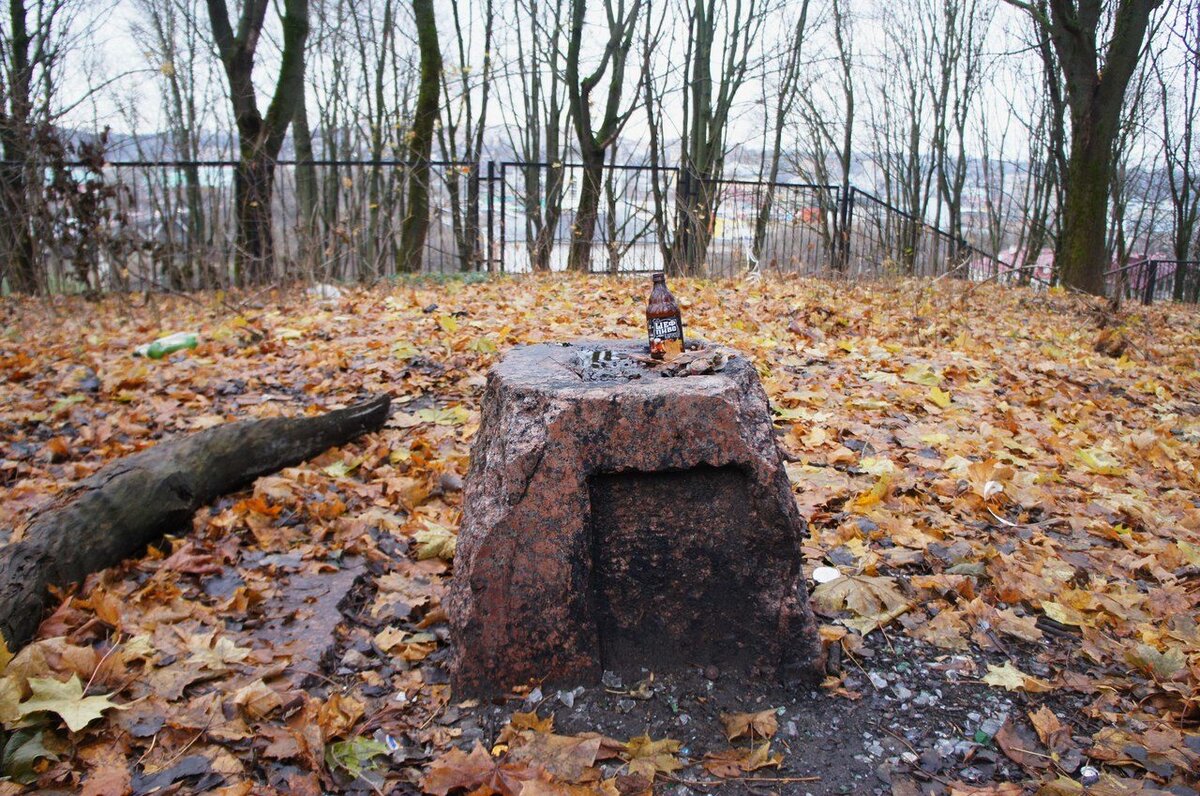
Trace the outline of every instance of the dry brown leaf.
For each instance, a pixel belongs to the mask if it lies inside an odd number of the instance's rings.
[[[283,706],[282,697],[278,692],[266,685],[262,679],[257,679],[233,693],[232,701],[234,705],[238,706],[249,719],[258,719],[266,717]]]
[[[127,765],[119,762],[105,764],[92,770],[84,781],[79,796],[119,796],[129,792],[131,781],[131,775]]]
[[[352,696],[345,695],[339,692],[334,692],[319,708],[317,719],[324,739],[328,741],[346,734],[363,716],[365,709],[364,704]]]
[[[668,738],[654,741],[647,734],[630,739],[625,746],[625,758],[628,764],[629,773],[639,775],[653,781],[657,773],[669,774],[684,767],[675,755],[681,748],[680,741]]]
[[[722,713],[720,719],[724,729],[727,740],[731,741],[743,737],[759,739],[768,739],[773,738],[778,729],[776,713],[774,707],[754,713]]]
[[[513,745],[507,760],[538,766],[557,779],[569,783],[576,783],[596,777],[584,775],[595,773],[593,767],[602,742],[599,737],[586,738],[527,731],[528,735],[520,746]]]
[[[1002,751],[1012,760],[1026,770],[1037,770],[1051,767],[1052,761],[1050,757],[1031,735],[1017,727],[1012,721],[1008,719],[996,734],[995,741]]]
[[[614,780],[581,784],[567,784],[540,779],[524,782],[519,796],[622,796],[616,785]]]
[[[503,796],[519,796],[525,783],[539,778],[540,770],[525,764],[515,764],[491,757],[477,741],[470,755],[455,748],[450,750],[435,760],[422,779],[422,786],[425,792],[434,796],[446,796],[452,791],[460,789],[482,794],[499,794]]]
[[[948,608],[939,612],[933,619],[919,625],[911,631],[911,635],[926,642],[944,649],[961,650],[967,649],[969,645],[963,634],[969,631],[969,627],[957,611]]]
[[[1052,710],[1043,705],[1036,710],[1028,713],[1029,718],[1042,743],[1049,749],[1056,752],[1064,752],[1071,744],[1070,728],[1062,723]]]
[[[894,579],[889,577],[875,577],[864,575],[847,575],[818,585],[812,592],[811,598],[829,612],[848,610],[860,617],[869,618],[878,617],[908,606],[908,600],[898,588]]]
[[[777,768],[782,764],[783,758],[781,754],[771,752],[769,740],[746,749],[731,749],[706,754],[702,764],[705,769],[715,776],[726,778],[738,777],[742,774],[769,767]]]

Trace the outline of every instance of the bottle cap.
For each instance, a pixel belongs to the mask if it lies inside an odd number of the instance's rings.
[[[665,283],[665,274],[661,272],[654,273],[652,278],[654,283]]]

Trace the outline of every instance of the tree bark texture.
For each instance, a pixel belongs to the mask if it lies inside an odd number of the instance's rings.
[[[308,0],[285,0],[282,20],[283,46],[277,79],[270,104],[264,116],[259,110],[253,74],[256,47],[262,31],[269,0],[244,0],[236,32],[231,23],[225,0],[206,0],[214,38],[228,81],[233,112],[238,131],[240,160],[235,176],[237,235],[236,268],[240,284],[262,284],[273,275],[271,201],[274,166],[304,90],[304,49],[309,30]]]
[[[1105,42],[1099,41],[1103,18],[1103,4],[1098,0],[1049,0],[1048,16],[1035,9],[1035,17],[1048,31],[1064,77],[1071,122],[1070,148],[1063,181],[1064,194],[1060,234],[1056,251],[1056,268],[1063,284],[1097,295],[1104,294],[1107,265],[1106,236],[1109,187],[1112,177],[1112,149],[1129,80],[1137,68],[1151,14],[1163,0],[1118,0],[1112,13],[1110,38]]]
[[[572,228],[571,245],[569,256],[570,270],[587,273],[591,270],[591,260],[592,248],[598,216],[603,176],[605,151],[602,149],[593,151],[585,162],[584,166],[576,215]]]
[[[0,168],[0,250],[0,279],[7,278],[9,287],[13,292],[31,294],[38,291],[39,281],[34,254],[34,239],[30,229],[30,209],[27,174],[33,115],[31,90],[32,66],[30,59],[31,36],[27,24],[27,13],[23,0],[12,0],[9,4],[9,22],[12,30],[5,45],[10,49],[11,74],[5,76],[8,86],[0,86],[0,145],[5,163]],[[4,88],[9,95],[4,103]]]
[[[364,433],[381,428],[388,416],[390,397],[383,395],[347,408],[312,417],[253,420],[230,423],[170,441],[111,463],[64,493],[28,521],[19,539],[0,549],[0,630],[11,652],[31,641],[50,602],[49,586],[63,588],[81,581],[89,574],[120,563],[166,533],[188,527],[194,511],[221,495],[248,486],[257,478],[311,458],[330,447],[346,443]]]
[[[442,61],[432,0],[412,0],[420,53],[420,81],[409,149],[409,167],[408,204],[401,231],[400,270],[406,273],[418,272],[421,268],[429,223],[430,154],[432,146],[434,127],[439,111],[439,96]]]

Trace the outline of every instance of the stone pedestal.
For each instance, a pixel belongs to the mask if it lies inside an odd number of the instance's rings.
[[[480,432],[473,448],[448,610],[454,642],[453,681],[461,692],[491,692],[536,678],[551,682],[592,681],[605,669],[629,672],[714,663],[722,669],[760,667],[788,680],[809,679],[820,672],[821,649],[801,574],[801,540],[804,530],[773,434],[767,399],[751,363],[735,354],[719,372],[668,378],[643,362],[644,344],[585,341],[572,344],[543,344],[514,349],[489,373]]]

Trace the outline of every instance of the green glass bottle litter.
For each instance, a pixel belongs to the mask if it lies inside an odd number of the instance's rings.
[[[198,336],[193,333],[175,333],[157,339],[150,343],[138,347],[135,351],[135,356],[141,356],[153,359],[160,359],[177,351],[196,348],[198,344]]]

